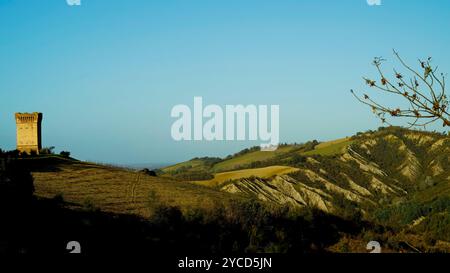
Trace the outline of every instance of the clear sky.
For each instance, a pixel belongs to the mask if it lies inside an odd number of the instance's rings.
[[[391,70],[393,63],[392,48],[397,50],[413,64],[418,58],[431,56],[443,72],[450,73],[450,1],[442,0],[382,0],[381,6],[369,6],[365,0],[271,0],[226,0],[221,1],[201,0],[81,0],[81,6],[68,6],[65,0],[0,0],[0,148],[15,149],[15,129],[14,112],[43,112],[43,145],[71,151],[73,156],[81,159],[122,164],[135,163],[176,162],[198,156],[225,156],[261,142],[175,142],[170,135],[170,128],[174,120],[169,114],[175,104],[193,105],[193,96],[202,96],[205,104],[280,104],[280,137],[282,142],[302,142],[313,139],[326,140],[351,135],[358,131],[377,128],[380,124],[366,107],[357,103],[348,91],[352,88],[360,91],[364,86],[360,77],[374,75],[374,69],[370,64],[374,56],[382,56],[391,61],[385,65]]]

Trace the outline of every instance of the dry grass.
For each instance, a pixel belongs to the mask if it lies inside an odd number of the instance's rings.
[[[119,213],[130,213],[148,216],[150,212],[148,204],[150,192],[154,192],[160,201],[169,205],[176,205],[183,209],[190,208],[212,208],[216,204],[230,202],[238,197],[222,192],[185,182],[176,181],[166,178],[148,176],[140,173],[118,168],[78,162],[58,164],[58,170],[33,171],[35,194],[40,197],[52,198],[58,195],[62,194],[65,201],[75,206],[81,206],[88,202],[101,210]]]

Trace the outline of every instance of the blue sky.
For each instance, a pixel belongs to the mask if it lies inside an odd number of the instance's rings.
[[[202,96],[205,104],[280,104],[280,137],[282,142],[302,142],[313,139],[326,140],[351,135],[358,131],[377,128],[381,125],[366,107],[355,102],[348,91],[352,88],[360,91],[365,87],[360,77],[374,75],[374,69],[370,64],[374,56],[382,56],[389,60],[385,67],[390,70],[393,64],[392,49],[397,49],[405,59],[413,63],[419,58],[431,56],[443,72],[450,73],[450,35],[450,1],[402,0],[382,0],[382,6],[369,6],[365,0],[320,1],[312,0],[255,1],[251,0],[204,1],[200,0],[161,1],[135,0],[81,0],[81,6],[68,6],[65,0],[0,0],[0,148],[15,149],[15,124],[13,112],[44,112],[43,146],[56,146],[56,150],[69,150],[77,158],[118,164],[172,162],[184,160],[197,156],[224,156],[260,142],[175,142],[170,135],[170,128],[174,120],[169,113],[175,104],[193,105],[193,96]]]

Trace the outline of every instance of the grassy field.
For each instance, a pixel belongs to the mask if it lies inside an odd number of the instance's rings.
[[[214,179],[204,181],[200,181],[192,182],[195,184],[212,187],[217,186],[227,181],[237,179],[250,177],[255,176],[262,178],[268,178],[277,175],[287,174],[288,173],[297,171],[299,169],[295,168],[286,166],[271,166],[269,167],[259,168],[239,170],[235,171],[224,172],[218,173],[214,175]]]
[[[307,152],[302,153],[302,155],[308,156],[309,155],[322,155],[329,156],[343,153],[348,146],[353,142],[350,138],[341,138],[343,139],[339,139],[331,141],[321,143],[316,146],[315,149]]]
[[[179,169],[186,168],[188,168],[192,170],[204,170],[206,166],[205,165],[205,161],[201,159],[193,159],[191,160],[179,163],[161,169],[165,172],[170,172],[175,171]]]
[[[254,151],[233,157],[229,159],[218,162],[214,164],[208,164],[205,159],[194,159],[167,167],[162,169],[166,173],[174,172],[182,170],[185,171],[202,171],[212,173],[220,173],[232,171],[244,167],[254,162],[261,161],[261,162],[277,158],[283,158],[284,155],[288,156],[291,153],[298,153],[305,156],[318,155],[331,156],[345,152],[345,149],[353,142],[349,137],[335,140],[324,142],[317,145],[314,150],[308,151],[307,152],[301,151],[301,145],[289,145],[280,147],[275,151]]]
[[[65,201],[76,207],[91,205],[102,210],[117,213],[130,213],[148,216],[150,212],[147,205],[151,202],[149,197],[150,193],[154,193],[160,201],[166,204],[175,205],[183,208],[212,208],[216,204],[234,201],[240,197],[218,191],[190,183],[171,180],[167,178],[155,177],[119,168],[104,166],[73,161],[61,161],[55,168],[38,170],[32,172],[35,188],[35,194],[40,197],[52,198],[58,195],[62,195]]]
[[[287,146],[280,147],[274,151],[256,151],[247,153],[243,155],[232,158],[228,160],[223,161],[213,166],[213,172],[223,172],[232,170],[237,168],[237,167],[245,165],[257,161],[262,161],[271,159],[277,156],[288,152],[296,148],[296,146],[291,145]]]

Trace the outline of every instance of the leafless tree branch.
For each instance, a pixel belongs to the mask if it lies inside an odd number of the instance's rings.
[[[351,92],[356,99],[360,102],[371,107],[372,110],[383,123],[391,124],[387,122],[387,116],[413,119],[413,121],[407,123],[412,127],[423,127],[436,121],[441,120],[444,127],[450,126],[449,102],[445,88],[445,76],[441,73],[439,78],[437,75],[438,67],[433,68],[431,64],[431,56],[424,61],[418,60],[420,66],[420,70],[415,70],[405,62],[394,49],[394,55],[404,69],[410,72],[411,76],[407,79],[395,69],[393,71],[393,80],[387,77],[382,68],[382,63],[386,60],[380,57],[375,57],[373,63],[380,77],[378,81],[366,77],[362,77],[368,86],[379,93],[384,93],[403,97],[408,104],[408,107],[391,107],[380,104],[366,94],[359,96],[352,89]],[[422,120],[427,120],[423,122],[418,122]]]

